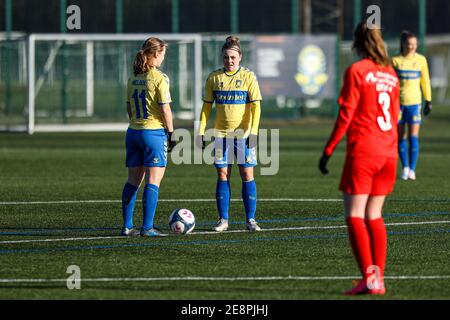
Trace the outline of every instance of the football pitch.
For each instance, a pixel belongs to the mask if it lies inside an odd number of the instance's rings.
[[[261,128],[280,128],[280,162],[278,174],[273,176],[260,175],[260,169],[255,169],[258,194],[257,220],[264,231],[255,233],[245,231],[240,177],[235,167],[231,179],[232,195],[229,231],[219,234],[210,232],[217,220],[215,197],[216,172],[210,165],[176,165],[170,163],[161,187],[155,222],[163,231],[168,232],[167,218],[174,208],[188,208],[196,215],[196,228],[191,235],[173,235],[157,238],[119,237],[122,220],[120,196],[127,176],[124,161],[124,133],[74,133],[0,134],[1,159],[0,164],[0,299],[235,299],[292,300],[315,299],[349,299],[341,292],[351,288],[352,280],[360,278],[348,241],[340,192],[337,188],[343,163],[345,141],[341,142],[329,165],[330,174],[322,177],[317,168],[318,159],[334,124],[331,120],[280,124],[263,122]],[[356,299],[450,299],[450,121],[450,108],[436,105],[430,118],[423,123],[421,135],[421,148],[416,181],[397,181],[393,194],[387,200],[384,211],[388,234],[388,252],[386,272],[387,293],[384,297],[367,296]],[[68,266],[79,266],[81,274],[81,289],[67,289]],[[135,213],[135,225],[141,225],[141,190]]]

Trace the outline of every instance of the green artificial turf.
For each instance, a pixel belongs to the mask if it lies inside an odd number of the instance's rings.
[[[277,123],[263,122],[262,128],[280,128],[280,163],[277,175],[263,176],[259,166],[255,171],[259,198],[257,219],[265,232],[253,233],[245,232],[243,204],[240,200],[241,184],[236,167],[232,175],[232,199],[230,213],[230,231],[243,231],[209,234],[217,219],[215,200],[216,172],[210,165],[169,165],[161,187],[155,223],[168,233],[167,219],[173,209],[181,207],[190,209],[195,215],[197,224],[193,234],[185,236],[172,234],[161,238],[118,238],[122,221],[120,197],[126,179],[124,133],[70,133],[0,134],[0,299],[262,299],[266,300],[349,299],[341,293],[350,288],[352,279],[357,279],[359,273],[348,242],[340,193],[337,189],[344,159],[345,141],[341,142],[329,164],[330,174],[322,177],[317,168],[318,161],[333,124],[332,121]],[[386,272],[387,293],[384,297],[365,296],[357,299],[450,299],[450,131],[450,112],[446,106],[436,106],[431,117],[423,123],[421,135],[421,149],[416,181],[397,181],[395,189],[386,202],[384,214],[388,232],[388,252]],[[81,268],[81,290],[70,290],[66,288],[67,268],[72,264]],[[141,225],[141,190],[136,207],[135,224]],[[11,281],[14,279],[48,279],[42,282]]]

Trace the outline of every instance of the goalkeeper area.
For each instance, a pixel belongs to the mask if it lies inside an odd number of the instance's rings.
[[[168,218],[174,208],[189,208],[196,216],[196,227],[191,235],[184,236],[171,234],[166,237],[148,239],[119,237],[122,220],[120,196],[126,179],[124,143],[124,132],[5,134],[0,135],[2,150],[0,200],[1,216],[0,231],[0,299],[183,299],[256,300],[350,299],[341,292],[350,288],[359,273],[348,242],[341,197],[337,189],[344,158],[344,143],[340,144],[330,163],[328,176],[322,176],[317,169],[318,160],[333,123],[331,119],[279,124],[264,119],[261,128],[280,128],[280,170],[276,176],[259,176],[259,169],[255,170],[259,198],[256,218],[264,231],[255,233],[245,231],[243,203],[240,198],[240,181],[236,167],[231,181],[232,197],[230,216],[230,231],[218,234],[210,232],[217,219],[215,199],[215,168],[207,165],[174,165],[170,160],[162,186],[154,224],[169,233]],[[414,299],[450,299],[450,268],[448,256],[450,249],[450,181],[447,176],[450,171],[450,111],[447,105],[435,104],[431,116],[423,122],[421,154],[416,181],[397,180],[393,194],[387,200],[384,213],[388,234],[388,252],[386,272],[387,295],[383,296],[355,297],[351,299],[409,300]],[[68,290],[72,274],[66,272],[70,266],[78,266],[81,273],[80,289]],[[136,204],[135,223],[140,227],[142,202]]]

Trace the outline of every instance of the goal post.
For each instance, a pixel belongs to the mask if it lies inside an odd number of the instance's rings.
[[[8,40],[0,35],[0,131],[19,132],[107,131],[124,131],[129,123],[125,107],[126,95],[126,82],[132,71],[133,62],[136,54],[150,34],[30,34],[18,34]],[[257,75],[263,95],[264,119],[294,119],[311,116],[329,116],[330,107],[334,106],[335,97],[324,98],[321,94],[309,101],[292,94],[293,90],[282,94],[278,88],[289,86],[300,92],[300,88],[292,74],[298,72],[300,52],[304,47],[299,44],[282,46],[269,35],[239,35],[244,56],[241,65],[248,67]],[[222,66],[221,50],[226,34],[154,34],[169,43],[169,48],[161,69],[171,80],[172,107],[174,118],[186,120],[196,129],[200,113],[202,90],[206,76],[212,71]],[[443,34],[426,36],[426,56],[429,64],[434,103],[448,104],[450,100],[450,35]],[[328,75],[341,79],[342,73],[357,57],[352,53],[350,41],[336,42],[336,59],[328,59],[328,65],[336,64],[336,68],[327,69]],[[390,55],[398,54],[398,38],[386,40]],[[279,54],[267,57],[259,52],[268,52],[283,52],[281,61]],[[279,72],[282,77],[278,78],[266,70]],[[283,38],[280,34],[275,40]]]
[[[35,132],[94,131],[124,131],[128,124],[125,105],[126,93],[126,82],[132,71],[132,65],[135,55],[142,45],[143,41],[151,36],[160,38],[169,44],[169,49],[161,69],[169,76],[171,82],[172,106],[175,118],[193,120],[201,108],[202,82],[202,36],[197,34],[31,34],[28,38],[28,100],[26,108],[27,120],[26,131],[31,134]]]

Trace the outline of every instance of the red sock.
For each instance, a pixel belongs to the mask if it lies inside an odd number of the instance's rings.
[[[353,253],[357,261],[362,275],[364,279],[367,279],[368,275],[367,273],[369,266],[373,265],[372,261],[372,257],[370,237],[364,219],[360,218],[349,217],[346,219],[348,228],[350,242],[353,250]]]
[[[386,228],[382,217],[377,219],[371,220],[366,220],[367,227],[370,235],[372,252],[372,256],[374,264],[380,268],[381,277],[383,277],[385,268],[386,261],[387,243],[387,235]]]

